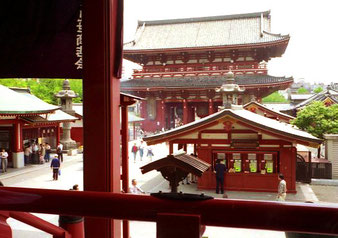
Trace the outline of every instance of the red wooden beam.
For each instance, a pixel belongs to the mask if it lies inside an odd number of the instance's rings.
[[[98,0],[96,1],[83,1],[83,66],[84,70],[83,81],[83,89],[84,155],[84,189],[87,191],[110,192],[120,193],[120,116],[120,79],[119,81],[121,67],[123,38],[122,36],[123,4],[123,0]],[[121,222],[108,219],[97,219],[89,218],[85,220],[85,232],[87,238],[97,237],[104,238],[117,237],[121,237]],[[91,206],[95,207],[97,203],[94,200]]]
[[[215,199],[203,201],[178,201],[161,199],[145,195],[121,194],[94,192],[87,192],[59,190],[2,187],[0,190],[0,209],[4,210],[34,212],[54,214],[61,214],[74,215],[145,221],[158,221],[158,214],[163,213],[173,213],[197,215],[201,215],[201,224],[205,225],[241,228],[247,228],[268,230],[330,234],[338,234],[338,205],[329,205],[284,202],[262,201],[253,201],[222,199]],[[49,204],[58,204],[58,206],[52,206]],[[313,219],[313,217],[320,217],[320,219]]]

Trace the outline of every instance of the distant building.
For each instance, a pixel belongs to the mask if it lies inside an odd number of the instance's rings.
[[[331,85],[327,87],[327,89],[319,93],[315,94],[314,94],[301,102],[292,106],[289,109],[280,111],[287,114],[288,114],[292,116],[296,116],[297,112],[298,111],[309,105],[314,101],[322,101],[327,106],[329,106],[333,104],[337,104],[338,102],[338,91],[331,88],[333,87]]]
[[[134,70],[133,80],[121,81],[121,91],[139,96],[146,99],[141,105],[141,117],[146,119],[142,124],[142,130],[147,131],[158,131],[175,127],[177,120],[185,124],[214,113],[215,113],[222,104],[222,94],[215,90],[226,82],[226,74],[231,70],[235,76],[235,83],[244,88],[246,93],[238,96],[239,104],[244,104],[254,100],[260,102],[262,98],[276,91],[288,88],[293,82],[293,78],[275,77],[268,74],[267,63],[271,58],[283,56],[289,41],[290,36],[271,33],[271,20],[270,11],[254,13],[196,18],[149,21],[139,21],[134,40],[125,44],[124,49],[124,58],[144,67],[140,70]]]
[[[77,118],[61,111],[59,106],[52,105],[45,102],[31,94],[29,89],[24,89],[16,88],[10,89],[0,84],[0,148],[5,149],[9,155],[8,160],[10,168],[11,167],[17,168],[24,167],[24,149],[32,143],[37,143],[48,142],[51,146],[55,148],[57,143],[60,139],[60,123],[75,121]],[[34,156],[27,163],[39,163],[39,156]]]

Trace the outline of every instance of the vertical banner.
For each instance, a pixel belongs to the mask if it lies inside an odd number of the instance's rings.
[[[23,1],[19,0],[2,0],[0,6],[0,78],[15,78],[19,77],[26,78],[82,78],[82,21],[81,0],[27,0]]]

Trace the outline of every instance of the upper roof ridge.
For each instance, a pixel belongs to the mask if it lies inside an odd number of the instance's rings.
[[[158,20],[151,20],[147,21],[139,20],[138,23],[138,27],[142,26],[143,24],[150,25],[155,25],[174,24],[181,23],[202,22],[208,21],[225,20],[229,19],[250,18],[256,18],[261,17],[261,13],[262,15],[267,17],[270,16],[270,10],[266,11],[249,13],[235,14],[228,15],[212,16],[203,17],[189,18],[168,19]]]

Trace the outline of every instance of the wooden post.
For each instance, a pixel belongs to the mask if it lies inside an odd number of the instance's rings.
[[[119,82],[122,58],[122,40],[123,0],[98,0],[96,1],[84,1],[83,6],[83,67],[84,71],[83,84],[83,94],[84,150],[84,187],[85,191],[94,191],[120,193],[120,116],[120,111],[119,107],[120,101],[120,80]],[[100,218],[88,218],[85,219],[85,233],[87,238],[91,238],[98,237],[102,238],[121,237],[121,222],[116,220]],[[95,204],[95,206],[100,206],[100,204]]]
[[[209,99],[209,105],[208,109],[210,109],[208,111],[209,115],[213,114],[214,113],[213,106],[213,100],[211,99]]]
[[[57,146],[60,141],[60,125],[59,123],[56,127],[56,144]]]
[[[128,106],[126,105],[121,105],[122,123],[121,127],[122,137],[121,135],[122,143],[122,185],[123,191],[127,193],[129,189],[129,169],[128,156],[129,158],[128,151],[129,151],[128,144]],[[123,220],[123,238],[129,238],[129,221],[127,220]],[[133,123],[133,124],[135,128],[135,123]]]
[[[160,110],[161,116],[161,124],[160,122],[161,127],[160,129],[164,128],[165,130],[166,128],[165,113],[165,104],[164,100],[161,100],[161,112]]]
[[[200,238],[203,233],[203,230],[201,226],[201,219],[199,215],[181,214],[165,213],[161,213],[156,216],[158,217],[157,224],[157,238],[170,238],[174,237],[195,238]]]
[[[188,122],[188,104],[186,99],[183,99],[183,124],[187,124]]]

